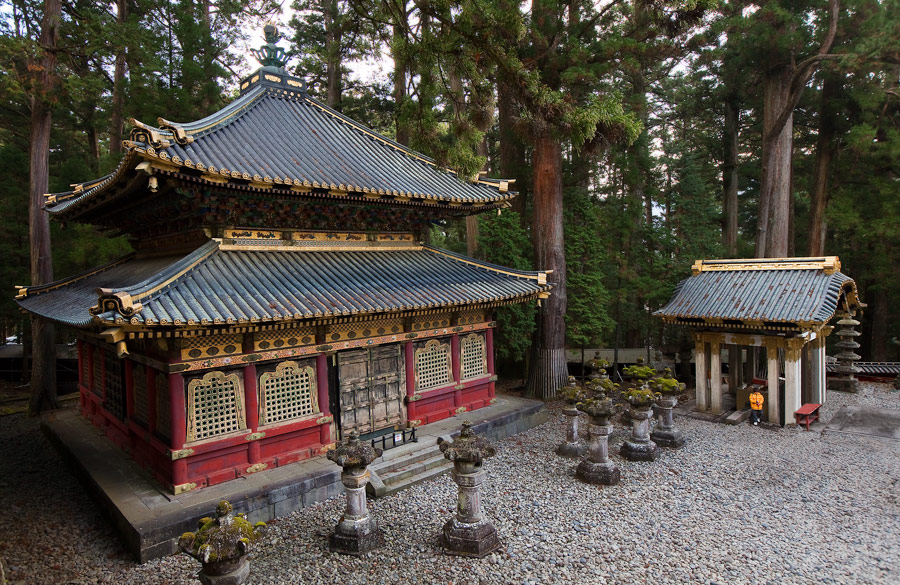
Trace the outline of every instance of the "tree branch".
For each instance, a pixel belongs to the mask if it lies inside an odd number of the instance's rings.
[[[764,137],[766,143],[772,140],[780,133],[799,102],[806,85],[822,60],[839,58],[839,56],[828,54],[835,40],[839,16],[839,0],[829,0],[829,28],[817,54],[802,61],[796,67],[791,80],[788,99],[784,107],[778,116],[769,134]]]

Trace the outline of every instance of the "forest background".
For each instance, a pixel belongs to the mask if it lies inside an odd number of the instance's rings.
[[[840,255],[843,271],[855,279],[867,308],[862,317],[861,355],[871,361],[899,360],[900,305],[894,301],[900,274],[900,6],[899,0],[605,0],[294,0],[281,44],[292,54],[289,71],[308,80],[311,94],[339,111],[461,173],[513,179],[519,196],[510,210],[432,226],[432,243],[513,268],[553,269],[558,287],[543,307],[517,306],[500,310],[497,351],[508,372],[522,372],[521,364],[558,361],[561,347],[655,347],[684,356],[693,346],[684,331],[652,317],[698,258]],[[287,19],[275,0],[3,0],[0,17],[0,281],[10,288],[0,298],[2,337],[31,330],[14,303],[12,285],[30,283],[29,184],[36,114],[49,118],[48,193],[111,172],[120,160],[127,119],[193,121],[236,99],[248,34],[269,20]],[[51,224],[53,274],[57,279],[110,260],[130,250],[126,236],[100,233],[90,226]],[[363,80],[355,71],[374,59],[387,59],[386,74]],[[559,383],[559,363],[545,373]]]

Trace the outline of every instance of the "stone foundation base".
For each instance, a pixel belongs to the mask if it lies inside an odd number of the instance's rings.
[[[454,555],[481,558],[501,548],[501,544],[495,528],[490,522],[486,520],[476,524],[462,524],[454,517],[444,525],[441,537],[441,545],[446,553]]]
[[[374,519],[370,518],[371,522],[356,524],[341,522],[329,539],[329,550],[344,554],[361,555],[378,548],[384,544],[383,532],[377,526]]]
[[[644,443],[634,442],[625,439],[620,449],[620,455],[631,461],[654,461],[658,453],[658,446],[652,441],[648,441]]]
[[[563,457],[572,458],[577,458],[582,457],[587,450],[587,445],[583,443],[577,442],[574,443],[564,442],[557,447],[556,454]]]
[[[685,439],[682,432],[679,430],[664,430],[656,428],[650,435],[651,440],[656,443],[659,447],[672,448],[681,448],[685,443]]]
[[[205,571],[209,569],[201,570],[197,576],[200,581],[203,585],[240,585],[244,583],[249,575],[250,569],[250,564],[246,558],[242,558],[235,568],[223,574],[208,575]]]
[[[595,463],[584,459],[576,468],[576,477],[580,480],[589,484],[606,485],[615,485],[619,483],[620,479],[620,469],[612,463],[608,461],[604,463]]]
[[[828,380],[827,389],[830,390],[855,393],[859,392],[859,380],[855,378],[850,379],[842,378],[833,378]]]

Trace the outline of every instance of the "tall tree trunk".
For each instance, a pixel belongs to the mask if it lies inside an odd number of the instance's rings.
[[[394,53],[393,56],[394,67],[392,76],[395,120],[395,138],[397,142],[403,145],[408,145],[410,140],[408,124],[402,117],[400,111],[407,98],[407,65],[403,56]],[[396,43],[400,39],[405,39],[405,29],[400,24],[395,24],[392,28],[392,37]],[[405,18],[406,12],[406,0],[401,1],[403,8],[402,12]]]
[[[122,44],[116,51],[113,79],[113,89],[110,118],[110,142],[109,146],[110,152],[115,158],[122,154],[122,138],[124,130],[124,90],[126,63],[126,47]],[[117,0],[117,24],[121,35],[127,21],[127,0]]]
[[[44,195],[48,191],[49,173],[49,150],[51,126],[51,112],[49,100],[56,84],[55,71],[57,60],[55,52],[61,15],[61,0],[45,0],[41,29],[40,44],[43,50],[29,68],[37,73],[33,90],[31,126],[29,228],[31,251],[31,285],[45,284],[52,281],[52,262],[48,216],[43,209]],[[53,324],[39,317],[32,316],[32,329],[33,358],[32,363],[30,414],[35,415],[42,410],[57,407],[56,368]]]
[[[467,255],[471,257],[476,257],[478,253],[479,225],[479,220],[478,215],[473,214],[466,217],[466,233]],[[477,149],[477,155],[487,157],[488,152],[486,140],[479,141]],[[485,158],[485,163],[484,168],[487,168],[488,164],[487,158]]]
[[[324,17],[325,25],[325,46],[326,58],[327,92],[326,102],[328,106],[340,111],[341,109],[342,81],[341,77],[342,59],[341,50],[342,34],[339,9],[337,0],[329,0],[327,4]]]
[[[737,257],[738,216],[738,149],[739,127],[739,109],[734,96],[728,96],[725,101],[724,146],[723,182],[724,232],[724,241],[727,255],[732,258]]]
[[[525,168],[525,147],[515,130],[514,90],[510,86],[508,82],[501,80],[498,84],[498,110],[500,175],[503,179],[517,179],[516,188],[519,193],[512,201],[512,210],[518,213],[524,226],[528,224],[526,213],[527,185],[527,177],[523,176]]]
[[[788,253],[791,166],[792,162],[792,112],[788,115],[780,129],[776,127],[779,116],[789,105],[792,74],[792,68],[788,66],[781,66],[765,74],[764,85],[762,171],[759,206],[759,215],[756,248],[756,257],[786,257]]]
[[[536,265],[539,270],[553,270],[549,280],[555,284],[552,293],[543,303],[539,318],[539,333],[534,362],[530,369],[526,388],[529,395],[546,399],[554,399],[559,388],[564,386],[568,375],[565,352],[565,328],[564,317],[567,305],[566,286],[566,272],[563,231],[562,164],[562,152],[560,140],[546,133],[535,138],[534,155],[534,189],[535,211],[533,239]]]
[[[825,214],[827,199],[828,182],[831,163],[835,150],[835,127],[834,118],[835,112],[832,104],[840,89],[840,82],[838,77],[832,74],[826,74],[820,98],[819,127],[818,132],[813,186],[811,200],[808,252],[810,256],[823,256],[825,252],[825,241],[827,229]]]

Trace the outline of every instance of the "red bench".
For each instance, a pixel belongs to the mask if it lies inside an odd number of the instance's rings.
[[[809,430],[809,426],[810,424],[819,420],[819,411],[821,404],[808,403],[802,405],[794,414],[796,425],[805,424],[807,432]]]

